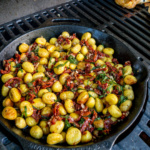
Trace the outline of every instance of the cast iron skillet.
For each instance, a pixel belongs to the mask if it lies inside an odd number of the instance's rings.
[[[77,148],[81,150],[86,149],[102,149],[106,150],[111,149],[114,143],[119,136],[120,135],[131,126],[136,119],[139,115],[142,110],[144,104],[146,99],[147,91],[148,71],[145,65],[135,57],[128,47],[121,42],[117,39],[110,35],[104,33],[96,29],[91,28],[83,26],[75,25],[74,24],[70,25],[62,24],[64,25],[54,25],[37,29],[27,33],[19,37],[7,45],[0,53],[0,61],[13,57],[16,50],[19,44],[24,42],[30,44],[38,37],[41,36],[45,37],[48,41],[51,37],[58,37],[63,31],[67,31],[72,34],[73,33],[77,33],[77,37],[81,37],[82,34],[86,32],[91,32],[93,37],[96,39],[97,44],[102,44],[106,47],[110,47],[116,50],[115,51],[114,57],[118,59],[120,63],[124,63],[125,61],[130,60],[131,61],[134,73],[138,80],[137,84],[133,87],[135,94],[135,99],[134,99],[132,108],[130,112],[130,114],[127,119],[126,119],[114,128],[112,132],[108,135],[101,138],[94,142],[89,143],[75,146],[61,145],[48,145],[42,142],[47,140],[41,140],[39,141],[32,138],[27,132],[23,132],[23,131],[16,128],[13,121],[8,121],[3,118],[1,114],[2,109],[2,105],[0,105],[0,123],[3,128],[8,131],[11,135],[17,139],[25,150],[30,149],[40,149],[38,150],[45,149],[43,150],[52,149],[59,149],[57,148],[66,149],[77,149]],[[3,98],[1,95],[0,100],[2,103]],[[1,69],[2,68],[2,64],[1,63],[0,68]],[[0,87],[1,89],[2,84],[1,82]]]

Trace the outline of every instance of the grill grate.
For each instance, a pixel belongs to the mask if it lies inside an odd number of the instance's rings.
[[[141,58],[141,60],[145,60],[149,65],[150,63],[150,16],[146,9],[143,5],[138,6],[134,9],[129,10],[123,9],[119,6],[115,4],[113,0],[75,0],[55,7],[46,9],[19,19],[13,21],[0,26],[0,49],[1,51],[4,47],[6,45],[14,39],[26,32],[34,29],[38,27],[49,18],[64,17],[80,18],[88,21],[90,26],[99,28],[102,31],[112,35],[117,38],[128,46],[136,56]],[[118,150],[127,149],[143,149],[148,150],[150,145],[150,109],[149,111],[150,105],[150,81],[149,83],[149,88],[148,101],[146,106],[145,111],[141,119],[138,124],[130,134],[122,138],[114,145],[113,150]],[[3,140],[4,146],[5,144],[7,148],[11,146],[12,142],[5,137]]]

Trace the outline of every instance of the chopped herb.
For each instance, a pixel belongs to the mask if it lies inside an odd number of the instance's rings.
[[[24,113],[25,117],[27,117],[27,106],[24,106],[24,110],[25,108]]]
[[[58,100],[53,100],[56,102],[60,102],[60,99],[56,99]]]
[[[39,46],[35,46],[37,47],[33,50],[35,54],[38,54],[39,48]]]
[[[49,60],[51,63],[52,58],[51,56]]]
[[[18,63],[19,64],[15,64],[17,65],[12,67],[14,68],[20,68],[21,66],[22,65]]]
[[[109,81],[109,84],[117,85],[117,84],[114,80],[110,80],[112,81]]]
[[[23,112],[21,115],[22,119],[24,115],[23,116]]]
[[[71,89],[72,93],[73,92],[77,91],[75,89]]]
[[[44,118],[43,120],[42,118],[42,121],[46,121],[48,120]]]
[[[58,64],[60,65],[53,67],[56,68],[58,69],[60,67],[61,67],[65,66],[68,62],[67,60],[64,64]]]
[[[101,67],[99,66],[95,66],[97,67],[94,67],[90,70],[94,70]]]
[[[88,93],[89,97],[94,97],[92,95]]]
[[[82,117],[78,123],[80,124],[83,124],[85,120],[84,120]]]
[[[98,132],[99,131],[103,130],[103,128],[97,128]]]
[[[33,86],[32,82],[28,82],[30,83],[27,83],[28,88],[29,87],[33,87]]]
[[[87,85],[89,85],[89,80],[88,78]]]
[[[124,102],[127,100],[127,99],[128,98],[123,95],[121,95],[119,100],[118,105],[119,106]]]
[[[23,74],[23,69],[18,69],[19,72],[20,70]]]
[[[96,88],[104,93],[102,94],[105,94],[107,92],[99,86]]]
[[[38,110],[38,108],[32,105],[33,108]]]
[[[65,125],[64,130],[67,130],[70,126],[71,128],[71,125],[67,119],[65,119]]]
[[[108,91],[110,92],[111,88],[113,88],[113,85],[109,85],[109,87],[105,90]]]
[[[60,117],[68,119],[70,117],[67,115],[65,116],[60,116]]]
[[[76,127],[75,123],[73,123],[73,126]]]
[[[46,89],[50,92],[51,92],[51,89],[49,88]]]
[[[105,64],[100,67],[105,68],[106,68],[106,65]]]
[[[78,64],[78,62],[75,58],[75,56],[74,58],[71,54],[68,58],[68,60],[71,62],[69,63]]]
[[[99,95],[99,98],[103,98],[104,96],[105,95],[101,95],[100,97]]]
[[[49,119],[49,116],[45,116],[41,115],[41,118],[47,120]]]
[[[80,88],[76,89],[79,90],[84,90],[86,89]]]
[[[100,120],[102,118],[99,117],[94,120],[95,121]]]

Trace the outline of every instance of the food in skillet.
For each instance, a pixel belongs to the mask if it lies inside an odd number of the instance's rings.
[[[136,7],[136,5],[140,4],[144,4],[144,3],[148,4],[149,1],[150,3],[150,0],[115,0],[115,2],[119,5],[128,9],[132,9],[132,8]]]
[[[137,82],[137,80],[133,73],[130,61],[125,62],[125,64],[120,64],[116,58],[113,59],[114,49],[110,48],[106,48],[102,45],[96,45],[96,41],[89,32],[84,33],[80,39],[76,37],[76,34],[71,35],[65,31],[57,38],[51,38],[48,43],[44,37],[38,37],[33,44],[30,45],[23,43],[19,46],[19,52],[15,53],[15,58],[3,61],[4,69],[0,71],[2,75],[1,79],[4,84],[2,87],[2,96],[5,97],[3,101],[3,108],[2,115],[5,119],[14,120],[14,124],[20,129],[30,128],[30,135],[36,139],[40,139],[46,136],[48,144],[68,143],[70,145],[76,145],[80,143],[86,143],[107,134],[112,130],[114,125],[121,121],[128,116],[134,97],[134,92],[131,86]]]

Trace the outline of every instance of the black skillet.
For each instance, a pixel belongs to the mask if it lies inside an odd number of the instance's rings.
[[[81,150],[86,149],[102,149],[106,150],[111,149],[113,145],[117,138],[131,126],[137,118],[142,110],[143,107],[146,100],[147,91],[148,71],[146,66],[140,61],[136,58],[129,48],[117,39],[110,35],[104,33],[96,29],[91,28],[83,26],[80,26],[75,23],[66,23],[71,25],[63,24],[65,23],[60,23],[56,25],[52,24],[49,20],[44,26],[50,24],[51,26],[40,28],[27,33],[19,37],[7,45],[0,53],[0,61],[13,57],[16,50],[19,44],[24,42],[30,44],[38,37],[41,36],[45,37],[48,41],[52,37],[58,37],[63,31],[67,31],[71,34],[73,33],[77,33],[77,37],[81,37],[82,34],[86,32],[92,32],[92,37],[96,39],[97,44],[102,44],[106,47],[110,47],[115,49],[114,57],[118,59],[120,63],[124,63],[125,61],[130,60],[131,61],[134,73],[138,80],[137,85],[133,86],[135,95],[135,99],[134,99],[132,108],[129,115],[127,119],[117,125],[110,134],[101,138],[94,142],[89,143],[75,146],[61,145],[48,145],[41,140],[39,141],[32,138],[28,133],[23,131],[16,128],[13,121],[8,121],[4,119],[1,114],[2,109],[2,105],[0,105],[0,122],[1,126],[5,129],[8,134],[10,133],[13,137],[17,139],[25,150],[30,149],[37,149],[41,150],[54,149],[77,149],[77,148]],[[66,19],[54,19],[51,21],[66,21]],[[79,22],[81,20],[77,19],[73,20],[67,19],[67,21],[75,21]],[[2,103],[3,98],[1,95],[0,100]],[[0,69],[3,67],[1,63]],[[1,82],[0,87],[1,89],[2,84]]]

